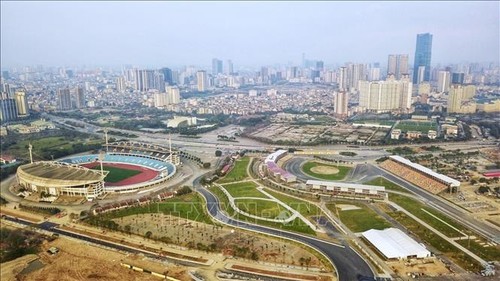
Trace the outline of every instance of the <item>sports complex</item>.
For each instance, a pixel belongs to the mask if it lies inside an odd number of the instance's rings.
[[[173,177],[180,162],[178,154],[171,149],[158,146],[134,142],[118,142],[106,145],[106,152],[101,154],[88,154],[71,156],[55,161],[48,161],[34,162],[20,166],[16,175],[19,185],[33,192],[41,192],[53,196],[82,196],[89,200],[93,200],[106,193],[129,193],[152,188],[164,183]]]

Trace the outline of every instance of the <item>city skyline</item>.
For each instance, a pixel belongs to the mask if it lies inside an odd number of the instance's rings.
[[[81,3],[69,2],[29,3],[2,2],[2,35],[1,52],[3,68],[31,65],[99,65],[116,66],[127,64],[150,67],[190,65],[195,64],[210,67],[212,59],[231,60],[239,67],[279,64],[301,64],[301,55],[305,53],[307,59],[323,60],[328,65],[349,62],[386,62],[388,54],[409,54],[409,61],[414,62],[416,33],[433,33],[432,64],[471,62],[498,62],[499,40],[492,40],[499,37],[498,2],[395,3],[337,2],[247,3],[243,2],[179,3],[152,2],[144,3],[129,2]],[[473,12],[481,12],[482,17],[472,17]]]

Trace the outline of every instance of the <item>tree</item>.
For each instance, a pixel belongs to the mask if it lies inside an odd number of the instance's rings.
[[[221,157],[222,155],[222,151],[220,150],[216,150],[215,153],[216,158],[217,157]]]
[[[473,179],[471,179],[470,182],[471,185],[475,185],[477,182],[477,180]]]
[[[204,163],[203,164],[203,168],[207,169],[210,168],[211,164],[210,162],[206,162]]]
[[[151,231],[147,231],[145,234],[145,237],[149,239],[150,237],[151,239],[152,233]]]

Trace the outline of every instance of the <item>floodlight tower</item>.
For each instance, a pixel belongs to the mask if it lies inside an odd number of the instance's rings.
[[[29,149],[30,163],[33,163],[32,150],[32,146],[30,142],[28,148]]]
[[[171,139],[171,135],[169,132],[169,152],[170,162],[173,163],[172,152],[172,144]]]
[[[104,175],[103,168],[103,166],[102,161],[103,161],[105,156],[105,152],[101,150],[99,153],[98,159],[100,163],[101,176],[102,175]]]

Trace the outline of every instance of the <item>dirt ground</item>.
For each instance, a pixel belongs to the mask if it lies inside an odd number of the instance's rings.
[[[200,243],[207,246],[213,243],[217,245],[226,255],[231,256],[234,244],[240,247],[248,247],[250,252],[254,251],[258,253],[259,257],[259,261],[275,263],[280,263],[292,265],[299,265],[299,258],[311,258],[310,267],[314,267],[321,268],[321,262],[313,255],[304,249],[288,242],[287,240],[283,240],[268,238],[258,235],[245,233],[226,227],[221,228],[216,226],[187,220],[163,214],[145,214],[141,215],[134,215],[113,220],[123,227],[127,225],[131,226],[131,232],[140,235],[145,235],[146,232],[151,231],[153,237],[164,237],[170,240],[170,244],[180,245],[186,247]]]
[[[390,261],[386,263],[399,275],[402,276],[408,276],[407,273],[422,273],[427,276],[439,276],[451,273],[442,262],[435,258],[421,260],[413,259],[409,261],[405,260],[401,261]]]
[[[321,174],[336,174],[340,171],[338,169],[334,167],[324,166],[316,166],[312,168],[311,167],[311,171],[314,173]]]
[[[16,277],[31,261],[38,259],[38,256],[33,254],[29,254],[18,258],[14,260],[0,264],[0,280],[5,281],[13,281],[17,280]]]
[[[122,262],[145,268],[149,270],[156,270],[160,273],[168,271],[168,275],[181,280],[191,280],[187,274],[185,268],[173,266],[162,266],[161,264],[147,261],[140,257],[121,253],[89,245],[63,238],[59,238],[54,241],[43,245],[42,250],[39,254],[41,262],[46,265],[42,268],[18,279],[25,281],[76,280],[118,280],[116,281],[146,280],[157,281],[159,278],[146,273],[136,272],[121,266],[119,262]],[[46,250],[52,246],[60,249],[60,252],[54,255],[47,254]]]

